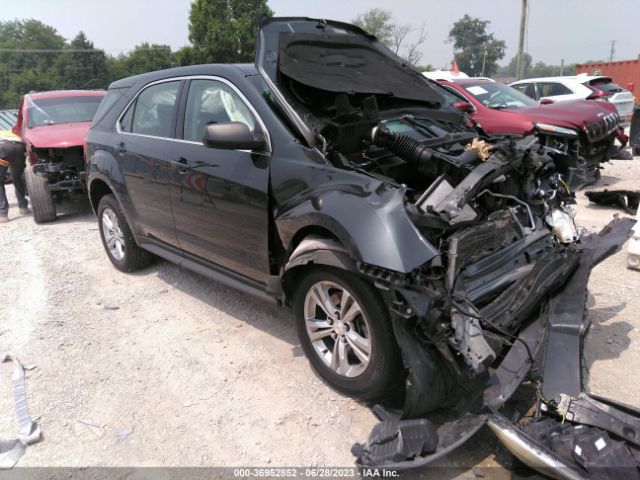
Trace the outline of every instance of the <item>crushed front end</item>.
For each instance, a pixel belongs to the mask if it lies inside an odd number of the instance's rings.
[[[460,446],[490,420],[499,419],[499,410],[525,380],[531,380],[539,393],[538,415],[555,419],[564,394],[578,400],[582,389],[580,369],[587,280],[592,267],[620,247],[630,232],[631,221],[616,221],[599,235],[580,236],[571,213],[575,201],[565,167],[557,164],[558,158],[574,156],[585,161],[584,177],[595,176],[606,147],[596,143],[612,141],[617,122],[615,115],[555,143],[539,128],[532,135],[517,139],[487,139],[458,111],[447,106],[444,98],[424,77],[357,27],[331,21],[303,18],[273,18],[261,23],[256,65],[279,112],[298,133],[298,144],[308,145],[305,156],[313,159],[313,169],[295,161],[271,170],[274,197],[281,206],[275,220],[283,245],[288,245],[303,225],[319,225],[327,237],[308,244],[310,250],[289,261],[285,268],[314,261],[360,274],[378,289],[389,310],[393,331],[401,352],[406,374],[401,399],[392,391],[389,404],[373,406],[381,421],[364,444],[353,445],[359,466],[403,469],[427,464]],[[517,438],[521,430],[509,422]],[[305,167],[304,176],[291,176]]]
[[[85,173],[84,154],[82,146],[73,146],[64,148],[41,148],[31,147],[28,152],[29,160],[33,168],[34,173],[47,178],[49,190],[67,192],[80,190],[81,191],[85,189]]]
[[[567,184],[572,188],[576,188],[593,183],[600,178],[601,164],[607,162],[616,149],[614,143],[617,137],[622,143],[623,139],[620,135],[620,119],[617,113],[612,112],[605,115],[601,115],[598,119],[584,125],[579,129],[561,127],[547,123],[536,123],[535,128],[542,144],[547,152],[553,159],[558,169],[565,174]]]
[[[360,263],[360,272],[373,278],[390,305],[393,326],[407,372],[402,410],[376,409],[382,421],[373,431],[367,443],[353,446],[359,465],[400,469],[427,464],[456,448],[488,422],[501,439],[511,438],[501,430],[508,424],[510,435],[528,435],[499,414],[499,410],[525,379],[531,381],[539,390],[537,416],[527,422],[534,424],[570,418],[576,408],[582,407],[581,348],[585,327],[586,284],[592,267],[622,246],[633,223],[626,220],[614,221],[601,234],[580,237],[572,216],[574,198],[544,146],[534,137],[488,145],[478,141],[464,145],[452,137],[427,141],[405,127],[412,124],[419,133],[421,123],[410,117],[381,123],[374,131],[372,144],[412,164],[420,174],[436,179],[423,191],[408,191],[405,209],[425,237],[440,249],[440,255],[410,274],[398,277]],[[591,471],[578,461],[571,464],[557,451],[547,445],[549,458],[588,477]],[[607,430],[617,442],[622,429],[635,428],[628,422],[617,431]],[[595,426],[606,433],[608,423],[603,420]],[[575,437],[575,442],[585,442],[587,437]]]

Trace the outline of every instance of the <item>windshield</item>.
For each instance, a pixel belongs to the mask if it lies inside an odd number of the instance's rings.
[[[504,109],[530,107],[537,106],[537,102],[520,92],[509,86],[495,82],[483,82],[476,84],[464,84],[463,88],[477,100],[487,107],[494,109]]]
[[[64,97],[29,100],[28,117],[28,127],[30,128],[48,125],[81,122],[90,122],[93,118],[103,97],[101,96],[76,96],[72,97]]]

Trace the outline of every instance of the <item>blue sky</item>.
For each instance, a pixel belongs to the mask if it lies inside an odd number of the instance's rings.
[[[191,0],[150,1],[146,0],[2,0],[0,19],[35,18],[53,26],[66,38],[71,38],[82,29],[96,46],[112,54],[130,50],[133,46],[144,41],[167,44],[176,49],[188,43],[188,13]],[[638,31],[640,24],[640,0],[530,0],[527,40],[528,50],[535,60],[558,65],[562,57],[568,63],[597,59],[608,58],[612,40],[616,40],[615,60],[637,58],[640,53],[640,43]],[[445,43],[452,24],[466,13],[491,21],[489,28],[498,38],[506,41],[507,48],[504,64],[516,53],[520,11],[520,0],[362,0],[269,0],[270,7],[280,16],[308,16],[350,21],[358,14],[370,8],[381,8],[390,11],[398,23],[426,26],[427,38],[422,49],[424,63],[442,66],[451,60],[452,44]]]

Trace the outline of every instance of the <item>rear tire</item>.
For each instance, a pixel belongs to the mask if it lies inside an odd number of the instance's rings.
[[[25,177],[26,185],[35,223],[39,224],[54,221],[56,218],[56,208],[52,192],[48,189],[48,182],[46,178],[36,174],[33,170],[33,166],[28,166],[25,170]]]
[[[98,206],[98,220],[100,233],[103,245],[108,256],[113,265],[119,270],[127,273],[139,270],[149,265],[153,259],[153,255],[140,247],[136,244],[133,234],[130,228],[119,204],[113,195],[109,194],[102,197]]]
[[[302,274],[293,301],[297,332],[303,349],[313,369],[330,386],[341,393],[367,401],[390,396],[403,377],[402,361],[389,316],[388,309],[377,292],[371,285],[352,273],[329,267],[314,267]]]

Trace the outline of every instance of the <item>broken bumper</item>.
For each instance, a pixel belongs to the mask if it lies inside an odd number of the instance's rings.
[[[613,220],[601,233],[583,237],[577,266],[560,291],[552,296],[542,314],[519,333],[519,337],[497,368],[486,376],[480,409],[470,405],[467,413],[450,414],[429,414],[429,418],[416,419],[410,408],[398,413],[377,409],[382,422],[375,427],[366,443],[354,445],[353,451],[359,466],[401,470],[427,465],[457,448],[474,435],[486,423],[511,452],[527,465],[554,478],[610,478],[602,475],[619,474],[623,468],[625,478],[640,477],[637,466],[640,459],[640,412],[605,399],[598,399],[583,393],[582,365],[583,339],[588,326],[585,315],[586,289],[592,268],[619,249],[631,233],[632,219]],[[500,409],[527,377],[538,383],[536,415],[514,424],[500,414]],[[395,330],[401,346],[403,332]]]

